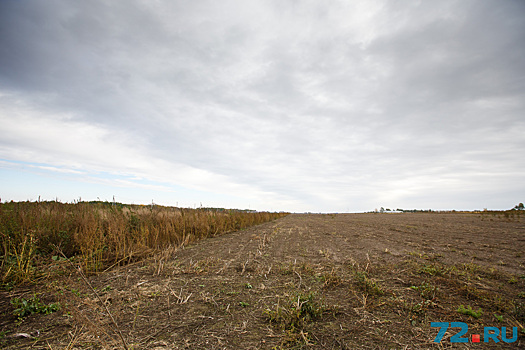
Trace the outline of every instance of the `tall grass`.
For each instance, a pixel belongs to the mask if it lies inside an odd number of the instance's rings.
[[[166,248],[186,245],[196,240],[245,228],[282,217],[286,213],[254,212],[218,209],[187,209],[171,207],[127,205],[102,202],[82,202],[71,204],[56,202],[10,202],[0,204],[0,261],[1,283],[15,283],[31,280],[35,274],[35,263],[40,259],[48,259],[57,254],[56,246],[68,256],[73,256],[88,271],[98,271],[115,264],[122,264]]]

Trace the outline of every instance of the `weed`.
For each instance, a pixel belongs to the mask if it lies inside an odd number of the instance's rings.
[[[336,271],[332,268],[331,272],[322,274],[320,279],[324,282],[324,286],[327,287],[335,287],[341,285],[343,282],[342,278],[338,275]]]
[[[440,266],[435,265],[431,265],[425,264],[424,266],[420,268],[419,272],[422,273],[432,276],[443,276],[445,272]]]
[[[245,286],[246,289],[252,289],[253,287],[250,283],[246,283]]]
[[[75,289],[71,289],[71,292],[77,296],[80,297],[82,296],[82,294],[79,290]]]
[[[411,286],[410,288],[419,292],[421,297],[427,300],[431,300],[435,299],[439,290],[439,288],[438,287],[427,282],[422,282],[420,286]]]
[[[283,305],[277,304],[275,310],[266,309],[265,312],[267,318],[270,323],[280,323],[286,329],[294,331],[298,330],[302,330],[305,325],[310,322],[320,318],[325,310],[325,306],[317,298],[316,293],[312,292],[306,294],[298,293],[290,297]]]
[[[482,313],[483,313],[480,307],[476,312],[469,304],[466,309],[463,305],[460,305],[458,309],[457,310],[459,313],[471,316],[477,319],[477,318],[481,317]]]
[[[12,299],[11,303],[15,309],[12,313],[20,319],[25,317],[36,313],[45,314],[49,314],[59,310],[60,308],[60,303],[52,303],[47,305],[41,302],[41,301],[35,294],[31,299],[17,298]]]
[[[503,322],[503,316],[501,315],[494,314],[494,316],[497,320],[499,322]]]
[[[1,266],[3,271],[2,282],[8,282],[12,281],[17,282],[29,281],[34,272],[33,261],[35,253],[37,248],[33,230],[32,229],[25,233],[17,232],[16,235],[21,236],[14,239],[9,236],[9,231],[7,237],[2,236],[4,255]],[[22,242],[15,242],[20,239]]]
[[[425,313],[426,309],[431,305],[431,302],[428,300],[427,300],[420,302],[413,305],[412,304],[411,311],[412,312],[417,314],[421,314]]]
[[[161,294],[161,292],[159,291],[153,291],[155,292],[151,292],[149,295],[149,298],[156,298],[160,296]]]
[[[12,281],[5,283],[0,283],[0,288],[6,291],[10,291],[14,289],[14,282]]]
[[[248,307],[249,305],[249,303],[241,301],[240,303],[239,301],[239,305],[242,307]]]
[[[409,254],[407,255],[415,256],[413,257],[424,259],[428,259],[428,257],[426,253],[421,253],[416,251],[412,251],[407,253]]]
[[[525,303],[519,302],[521,303],[516,303],[514,306],[514,315],[517,320],[523,324],[524,322],[525,324]]]
[[[354,279],[360,289],[367,295],[374,295],[379,296],[384,294],[384,292],[379,285],[368,276],[368,272],[366,270],[362,270],[354,269]]]
[[[290,329],[286,331],[282,341],[280,345],[272,348],[273,349],[277,349],[281,350],[288,349],[299,349],[304,348],[305,344],[308,347],[314,345],[308,333],[301,330],[298,332],[295,330]]]
[[[408,319],[412,325],[412,326],[416,326],[418,322],[421,323],[425,321],[428,309],[437,305],[437,304],[430,300],[425,300],[417,303],[413,303],[407,302],[403,300],[402,303],[403,308],[408,312]]]
[[[315,275],[315,270],[313,266],[310,264],[305,262],[298,264],[297,264],[295,260],[294,262],[282,263],[279,267],[280,273],[283,275],[291,275],[299,273],[311,275]]]

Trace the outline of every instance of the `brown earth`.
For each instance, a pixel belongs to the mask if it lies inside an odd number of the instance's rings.
[[[153,259],[117,268],[89,277],[89,282],[97,291],[107,310],[75,270],[64,261],[55,263],[56,279],[2,293],[0,303],[2,313],[0,346],[10,349],[26,348],[43,349],[143,349],[270,349],[274,348],[343,349],[372,349],[525,348],[525,219],[494,214],[472,213],[383,214],[293,215],[241,231],[203,240],[183,249],[167,251]],[[30,298],[36,292],[45,303],[60,301],[61,311],[48,315],[36,314],[20,320],[12,315],[13,308],[8,302],[16,297]],[[466,336],[481,334],[481,343],[451,343],[450,338],[460,329],[451,327],[440,344],[433,342],[439,329],[430,327],[430,322],[456,322],[466,322],[470,328]],[[514,343],[483,343],[483,326],[507,327],[507,339],[512,337],[511,329],[516,326],[520,336]],[[481,311],[480,315],[469,315],[458,312],[460,305]],[[107,311],[114,317],[117,329]]]

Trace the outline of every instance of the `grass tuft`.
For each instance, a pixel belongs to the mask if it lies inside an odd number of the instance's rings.
[[[325,310],[325,306],[323,304],[318,298],[316,293],[311,292],[309,293],[297,293],[290,297],[283,305],[277,304],[274,310],[266,309],[265,312],[267,319],[271,323],[277,323],[282,325],[286,330],[299,331],[303,330],[304,326],[309,323],[320,318]]]
[[[383,289],[378,285],[376,281],[372,280],[369,276],[368,271],[364,270],[354,269],[353,273],[355,281],[357,285],[366,295],[371,296],[380,296],[384,294]]]
[[[439,288],[436,286],[425,281],[418,286],[411,286],[410,288],[416,291],[418,291],[421,297],[427,300],[434,300],[439,292]]]
[[[457,312],[470,316],[471,316],[477,319],[480,318],[483,313],[480,307],[477,311],[475,310],[469,305],[466,308],[462,305],[461,304],[457,310]]]

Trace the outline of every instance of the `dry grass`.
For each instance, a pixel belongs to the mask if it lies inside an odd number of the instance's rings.
[[[67,204],[56,202],[11,202],[0,204],[0,246],[2,250],[0,258],[1,281],[3,285],[31,281],[36,277],[36,266],[41,272],[46,262],[62,259],[56,251],[56,246],[88,272],[102,271],[109,267],[128,263],[166,249],[183,246],[200,239],[242,229],[287,215],[282,213],[252,212],[236,210],[210,209],[188,209],[169,207],[128,205],[97,202],[93,203],[82,202],[73,204]]]

